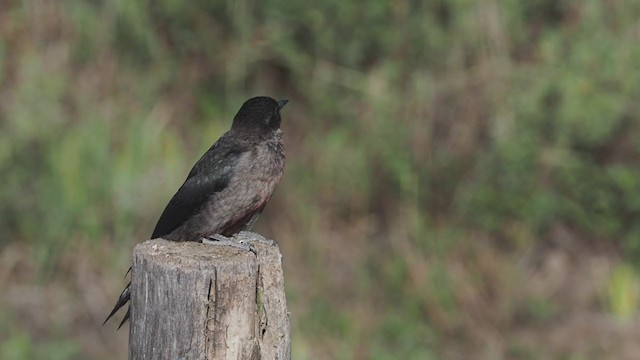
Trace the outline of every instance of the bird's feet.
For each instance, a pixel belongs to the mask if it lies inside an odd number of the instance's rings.
[[[241,242],[255,241],[272,246],[272,245],[276,245],[274,240],[267,239],[262,236],[259,234],[247,231],[241,231],[239,232],[232,237],[236,239],[237,239]]]
[[[241,231],[235,234],[230,238],[220,234],[216,234],[208,237],[202,238],[202,243],[210,245],[227,245],[247,251],[249,251],[257,255],[257,252],[254,246],[250,244],[251,241],[255,241],[261,243],[271,246],[276,244],[274,240],[267,239],[256,233],[245,231]]]
[[[219,234],[215,234],[215,235],[203,238],[202,239],[202,244],[213,245],[226,245],[241,249],[247,251],[252,252],[254,255],[258,255],[255,249],[251,244],[247,244],[245,240],[238,240],[234,237],[227,237]]]

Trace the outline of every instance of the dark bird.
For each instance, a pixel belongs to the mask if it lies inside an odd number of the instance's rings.
[[[198,241],[220,235],[228,237],[241,231],[250,229],[261,213],[274,191],[283,174],[285,156],[282,138],[280,110],[285,106],[288,100],[277,101],[269,97],[254,97],[244,103],[234,118],[231,129],[220,137],[196,163],[181,186],[165,208],[150,238],[162,238],[173,241]],[[130,281],[104,323],[130,300]],[[119,326],[120,327],[130,318],[130,307]]]

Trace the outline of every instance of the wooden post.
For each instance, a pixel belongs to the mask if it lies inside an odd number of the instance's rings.
[[[256,241],[250,242],[258,254],[228,246],[209,245],[193,242],[178,243],[160,239],[148,241],[137,246],[133,253],[131,297],[131,321],[129,339],[129,360],[148,359],[239,359],[290,360],[290,326],[286,303],[280,251],[277,244],[271,245]],[[252,233],[256,240],[262,237]]]

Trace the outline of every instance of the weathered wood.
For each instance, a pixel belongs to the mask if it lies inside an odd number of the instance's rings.
[[[290,360],[290,328],[285,296],[279,246],[250,241],[258,254],[228,246],[209,245],[192,242],[178,243],[157,239],[136,246],[133,253],[131,299],[131,322],[129,340],[129,359],[269,359]],[[256,240],[262,237],[252,233]]]

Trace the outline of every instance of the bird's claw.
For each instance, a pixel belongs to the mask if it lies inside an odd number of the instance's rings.
[[[236,234],[233,237],[240,240],[245,242],[250,241],[256,241],[271,246],[275,245],[275,241],[273,240],[267,239],[262,236],[259,234],[247,231],[241,231]]]
[[[202,239],[202,244],[215,245],[227,245],[252,252],[253,254],[257,255],[257,251],[251,242],[254,241],[272,246],[276,244],[274,240],[267,239],[256,233],[245,231],[234,234],[231,238],[220,234],[216,234]]]
[[[202,243],[209,245],[226,245],[230,246],[247,251],[251,252],[255,255],[257,255],[257,251],[255,249],[251,244],[247,244],[246,241],[241,240],[237,241],[234,237],[228,237],[218,234],[208,237],[202,238]]]

